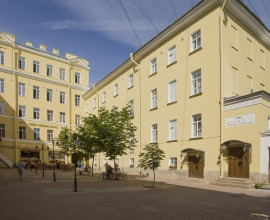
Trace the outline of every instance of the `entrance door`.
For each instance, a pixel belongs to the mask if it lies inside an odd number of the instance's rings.
[[[229,150],[229,164],[228,175],[229,177],[244,178],[249,178],[249,150],[245,150],[247,151],[243,152],[243,147],[230,147]]]
[[[205,177],[203,176],[204,172],[204,158],[203,156],[199,156],[198,158],[195,156],[190,156],[188,157],[189,167],[189,177],[197,178],[201,178]]]

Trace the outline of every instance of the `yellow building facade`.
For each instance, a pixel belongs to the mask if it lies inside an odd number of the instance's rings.
[[[215,180],[226,176],[231,177],[247,178],[257,181],[268,181],[269,175],[269,154],[270,141],[269,136],[270,94],[270,32],[260,20],[241,2],[236,0],[225,1],[203,0],[189,11],[133,54],[123,63],[84,94],[89,113],[97,114],[100,107],[110,108],[115,105],[120,109],[129,104],[134,111],[134,123],[138,129],[135,135],[138,142],[133,151],[128,151],[126,155],[118,158],[119,166],[135,174],[141,171],[137,168],[140,153],[145,145],[151,143],[158,143],[161,149],[165,152],[166,156],[158,170],[159,175],[170,175],[182,177],[202,178],[208,180]],[[113,163],[99,153],[95,160],[95,168],[102,170],[106,162]]]
[[[85,113],[85,103],[82,96],[88,89],[89,71],[90,69],[88,60],[67,53],[65,57],[59,54],[59,50],[55,49],[51,52],[47,51],[46,45],[42,45],[38,48],[34,48],[31,42],[28,42],[24,45],[16,42],[15,36],[0,31],[0,54],[1,58],[0,67],[0,81],[1,85],[0,90],[0,135],[1,139],[0,146],[0,166],[11,166],[19,161],[20,158],[29,159],[38,157],[41,161],[47,163],[52,159],[53,147],[52,141],[56,138],[63,127],[74,129],[76,125],[81,123],[81,118]],[[65,159],[63,155],[59,154],[60,149],[55,144],[55,159]]]

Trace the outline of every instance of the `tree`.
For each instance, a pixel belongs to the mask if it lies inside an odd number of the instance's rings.
[[[93,177],[93,173],[94,159],[96,154],[100,152],[102,152],[102,144],[100,140],[101,127],[101,123],[100,119],[96,115],[90,114],[88,116],[83,119],[83,125],[78,128],[78,132],[80,143],[80,148],[82,151],[84,158],[88,159],[91,158],[92,160],[92,167],[91,172],[92,170],[92,175]]]
[[[59,136],[58,137],[59,146],[61,149],[61,153],[64,153],[64,155],[68,156],[74,153],[73,135],[73,131],[67,128],[63,128],[60,132]]]
[[[154,174],[153,182],[153,186],[154,188],[155,180],[155,172],[156,168],[160,167],[161,162],[165,156],[165,155],[164,151],[160,149],[158,144],[148,144],[150,145],[146,145],[143,150],[146,152],[144,152],[139,154],[140,159],[139,162],[138,167],[145,169],[152,169]]]
[[[109,111],[102,107],[99,111],[99,118],[101,123],[101,127],[99,131],[99,134],[103,150],[109,159],[114,161],[115,174],[117,172],[117,168],[115,163],[115,159],[119,156],[126,155],[126,150],[132,150],[136,142],[137,142],[134,135],[136,130],[136,126],[134,126],[132,122],[133,116],[131,109],[127,106],[120,111],[119,112],[115,106]]]

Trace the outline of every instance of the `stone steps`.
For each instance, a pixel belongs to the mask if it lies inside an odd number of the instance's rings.
[[[248,179],[242,178],[235,178],[225,177],[219,180],[213,181],[215,182],[210,182],[210,185],[222,186],[229,187],[239,188],[246,189],[254,189],[255,187],[255,183],[252,181]]]
[[[11,162],[6,156],[1,153],[0,154],[0,160],[10,168],[14,167],[13,166],[12,160]]]

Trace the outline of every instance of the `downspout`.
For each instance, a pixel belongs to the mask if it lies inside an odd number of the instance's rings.
[[[15,81],[14,79],[15,86],[14,84],[15,92],[15,101],[14,118],[14,141],[15,159],[15,165],[19,161],[17,155],[17,136],[16,136],[18,132],[17,131],[17,124],[18,106],[18,78],[15,70],[16,66],[16,55],[15,51],[16,43],[15,38],[12,47],[12,67],[14,75]]]
[[[220,150],[219,148],[220,156],[220,174],[219,179],[223,178],[224,174],[223,169],[223,158],[222,149],[221,144],[222,146],[223,125],[223,110],[224,106],[223,97],[223,81],[224,69],[223,64],[224,66],[223,59],[223,23],[223,17],[224,9],[228,1],[229,0],[225,0],[223,3],[222,8],[221,6],[219,21],[220,19],[220,25],[219,29],[220,33],[219,39],[220,49],[219,47],[220,57]]]
[[[141,70],[138,63],[134,60],[133,55],[133,53],[130,53],[130,58],[133,63],[138,67],[139,75],[139,153],[141,153],[141,93],[142,95],[141,90]],[[139,166],[139,174],[141,174],[141,169]]]
[[[97,93],[97,91],[95,87],[95,84],[93,84],[92,87],[94,90],[96,94],[97,100],[96,99],[97,103],[97,108],[98,112],[97,110],[97,116],[99,116],[99,97]],[[98,153],[98,158],[99,168],[99,172],[100,170],[100,153]]]

